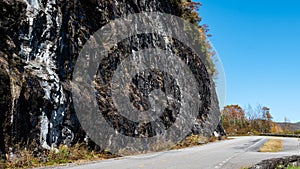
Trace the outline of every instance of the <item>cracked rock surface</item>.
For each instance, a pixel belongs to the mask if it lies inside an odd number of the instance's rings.
[[[57,147],[62,144],[70,146],[78,142],[83,142],[88,137],[81,127],[76,115],[73,104],[71,86],[72,75],[80,50],[91,35],[110,21],[132,13],[156,11],[181,16],[182,12],[179,2],[172,0],[145,0],[141,1],[135,0],[76,0],[72,1],[66,0],[1,0],[0,5],[0,111],[0,154],[6,153],[17,145],[33,149],[50,149],[50,147]],[[179,53],[183,56],[192,54],[183,44],[175,41],[166,47],[164,38],[158,35],[146,35],[133,36],[117,44],[107,59],[102,62],[102,68],[104,73],[101,78],[108,78],[118,63],[123,53],[132,53],[133,50],[137,51],[147,47],[159,47],[166,50],[175,51],[182,49]],[[222,125],[216,126],[220,122],[218,102],[217,98],[210,99],[210,96],[215,95],[214,83],[203,66],[203,63],[199,63],[197,79],[202,82],[203,106],[199,111],[197,122],[191,132],[210,136],[216,130],[223,133]],[[152,89],[150,85],[138,93],[133,92],[131,97],[137,109],[147,109],[148,99],[142,95]],[[98,100],[107,98],[108,93],[104,87],[96,86],[99,95]],[[130,135],[134,135],[134,130],[127,126],[115,126],[117,130],[122,131]],[[112,123],[119,118],[109,115],[110,111],[105,113]],[[108,109],[99,102],[101,110],[105,111]],[[133,99],[142,100],[142,105]],[[137,90],[137,86],[133,86],[131,90]],[[144,133],[153,134],[145,129]],[[140,81],[139,76],[134,81]],[[167,88],[175,87],[171,84]],[[160,83],[157,79],[154,83]],[[154,80],[150,78],[148,81]]]

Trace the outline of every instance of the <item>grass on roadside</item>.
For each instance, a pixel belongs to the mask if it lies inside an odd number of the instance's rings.
[[[239,169],[249,169],[249,167],[242,167]]]
[[[260,146],[259,152],[278,152],[282,151],[283,145],[282,146],[282,141],[279,139],[272,139],[268,140],[261,148]]]
[[[50,166],[56,166],[63,165],[69,163],[79,163],[91,161],[120,157],[121,156],[114,155],[106,151],[94,151],[90,150],[86,145],[82,144],[77,144],[71,147],[63,146],[59,146],[58,151],[50,150],[51,151],[45,150],[37,157],[30,151],[26,150],[22,150],[17,154],[18,158],[13,161],[0,162],[0,169],[5,168],[9,169],[18,168],[28,168]],[[162,144],[158,145],[156,149],[154,148],[155,151],[164,151],[170,149],[178,149],[195,146],[205,144],[209,142],[214,142],[218,140],[216,137],[207,138],[203,136],[199,135],[190,135],[181,142],[174,146],[166,144]],[[225,137],[221,138],[225,140]],[[127,155],[132,155],[131,153]]]
[[[289,166],[285,169],[300,169],[300,166]]]
[[[84,145],[77,144],[72,147],[62,146],[59,147],[57,152],[52,150],[48,151],[45,150],[44,154],[39,157],[35,157],[33,153],[29,151],[25,150],[23,150],[18,154],[18,158],[16,160],[12,161],[6,161],[8,162],[2,164],[4,168],[10,169],[19,168],[31,168],[36,167],[53,166],[57,166],[62,164],[73,163],[80,163],[90,161],[99,160],[118,157],[118,156],[109,153],[104,151],[102,152],[97,152],[88,150],[88,148]],[[1,166],[1,162],[0,165],[0,169],[2,169]]]
[[[190,147],[206,144],[210,142],[214,142],[218,141],[218,138],[213,136],[212,136],[208,138],[201,135],[195,135],[193,134],[189,136],[185,138],[185,139],[178,143],[170,149],[178,149]],[[224,136],[220,139],[223,140],[228,139]]]

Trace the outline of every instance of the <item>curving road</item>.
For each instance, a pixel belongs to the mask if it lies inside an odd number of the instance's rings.
[[[283,151],[278,153],[263,153],[257,152],[260,146],[264,144],[271,137],[249,136],[245,137],[232,137],[232,139],[196,147],[150,154],[145,155],[133,156],[116,159],[105,160],[82,165],[62,167],[57,167],[55,168],[72,169],[161,169],[219,169],[239,169],[242,167],[250,166],[259,162],[264,159],[294,155],[300,155],[300,141],[296,138],[280,138],[283,142]]]

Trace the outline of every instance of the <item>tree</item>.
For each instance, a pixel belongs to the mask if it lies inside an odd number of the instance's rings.
[[[280,126],[276,125],[277,124],[273,122],[271,128],[271,133],[275,133],[278,134],[283,132],[283,130]]]
[[[284,130],[283,128],[284,132],[289,132],[290,124],[290,120],[286,117],[284,117]]]
[[[270,112],[270,108],[269,108],[265,106],[258,105],[254,108],[253,109],[251,105],[249,105],[244,109],[237,105],[228,105],[222,110],[222,114],[223,126],[227,132],[227,133],[232,134],[230,133],[237,134],[247,134],[248,132],[259,133],[269,133],[273,132],[274,133],[278,132],[277,133],[282,131],[282,129],[275,124],[272,120],[273,118]]]
[[[248,105],[245,109],[247,115],[247,119],[249,124],[249,129],[253,132],[262,132],[263,128],[262,117],[264,116],[262,111],[263,109],[263,107],[259,104],[254,108],[250,105]]]
[[[197,27],[199,23],[202,20],[200,16],[199,16],[197,12],[202,4],[198,2],[190,2],[186,1],[181,3],[182,15],[183,18],[191,23],[196,25]]]
[[[238,105],[229,105],[223,108],[222,114],[223,126],[227,132],[236,132],[240,130],[245,128],[246,124],[245,114],[243,109]]]
[[[264,106],[262,109],[262,112],[263,116],[262,114],[263,119],[262,117],[263,125],[263,132],[265,133],[269,133],[271,132],[272,124],[272,118],[273,118],[270,113],[270,108]]]

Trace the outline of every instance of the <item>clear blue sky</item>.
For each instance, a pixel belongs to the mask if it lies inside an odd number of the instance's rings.
[[[293,122],[300,122],[300,0],[287,0],[283,1],[275,0],[196,0],[204,5],[198,10],[203,19],[202,24],[207,24],[213,37],[210,39],[217,51],[223,63],[226,75],[227,87],[226,104],[238,104],[244,107],[250,103],[254,108],[258,104],[269,107],[273,116],[275,121],[283,121],[284,117],[288,118]]]

